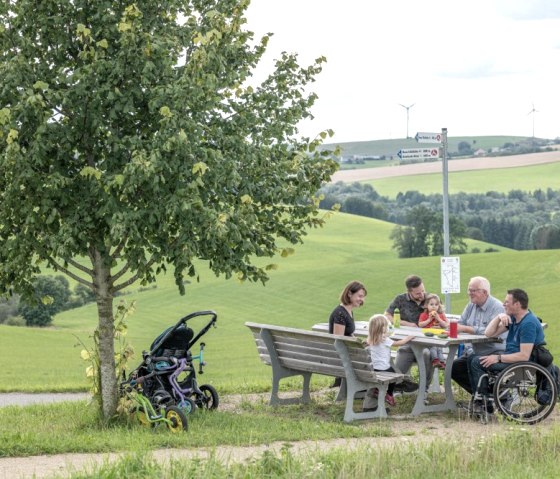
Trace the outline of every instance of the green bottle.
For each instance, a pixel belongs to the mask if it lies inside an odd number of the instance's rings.
[[[396,308],[393,313],[393,322],[394,328],[399,328],[400,326],[400,310],[397,308]]]

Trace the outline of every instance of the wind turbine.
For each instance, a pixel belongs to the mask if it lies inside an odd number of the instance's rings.
[[[398,104],[407,110],[407,120],[406,135],[407,140],[409,137],[409,110],[416,104],[411,104],[410,106],[406,106],[402,104]]]
[[[535,113],[539,111],[537,110],[536,110],[533,102],[532,106],[532,110],[528,113],[528,115],[532,115],[532,133],[533,141],[535,138]]]

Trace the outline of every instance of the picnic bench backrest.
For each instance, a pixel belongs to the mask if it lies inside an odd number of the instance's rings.
[[[368,354],[360,339],[304,330],[257,323],[246,323],[253,333],[261,360],[267,364],[271,364],[269,351],[261,335],[261,331],[267,331],[270,335],[280,365],[286,368],[340,377],[346,377],[342,360],[335,346],[335,340],[343,341],[346,346],[351,360],[352,367],[359,380],[370,381],[376,377],[371,367]]]

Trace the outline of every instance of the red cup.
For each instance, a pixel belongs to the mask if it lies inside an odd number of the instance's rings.
[[[458,330],[458,322],[454,320],[452,320],[450,321],[449,330],[449,337],[452,338],[457,338]]]

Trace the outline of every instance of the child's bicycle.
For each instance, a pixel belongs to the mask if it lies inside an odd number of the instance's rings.
[[[165,424],[171,432],[175,433],[188,430],[188,420],[183,410],[175,405],[170,395],[165,391],[156,391],[152,398],[154,405],[144,394],[142,388],[142,384],[146,378],[137,378],[137,380],[125,381],[121,383],[121,394],[131,401],[133,405],[130,410],[130,415],[132,419],[147,427],[156,427]]]

